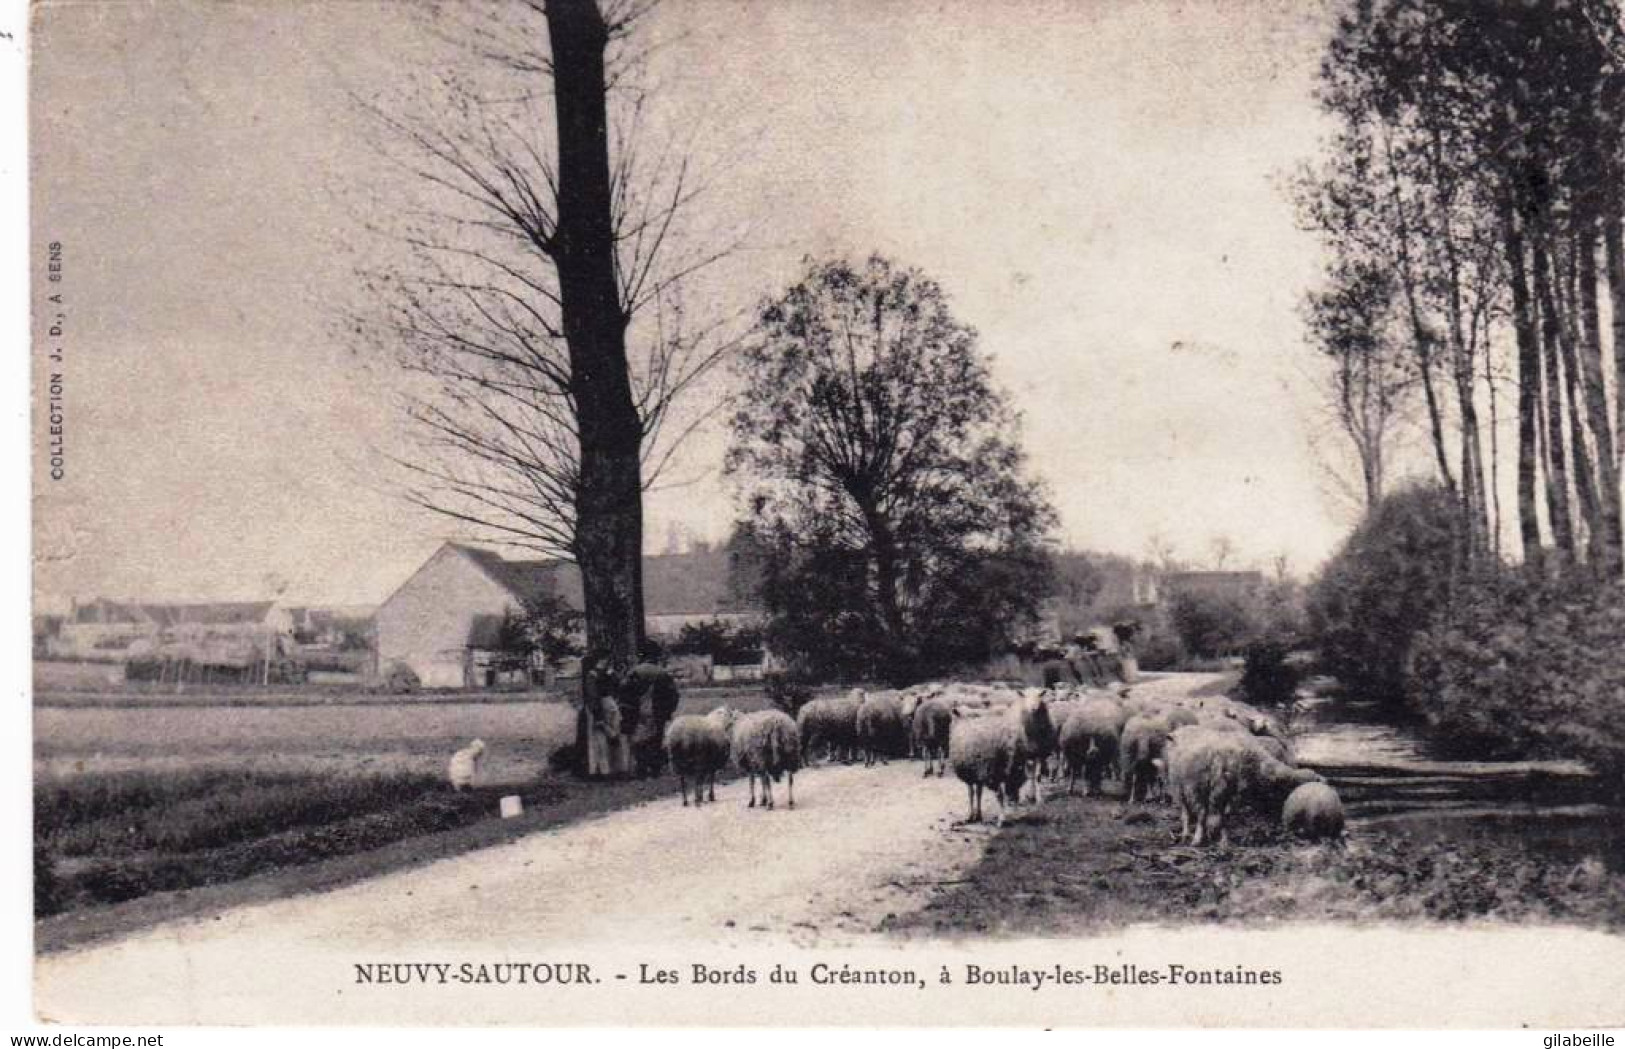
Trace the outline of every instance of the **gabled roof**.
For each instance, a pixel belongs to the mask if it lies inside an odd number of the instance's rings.
[[[755,602],[738,598],[730,592],[729,558],[726,549],[643,557],[645,616],[708,615],[758,610]],[[564,560],[510,560],[493,551],[464,544],[447,542],[446,546],[471,559],[487,576],[510,593],[518,604],[541,594],[556,594],[577,610],[584,605],[579,567]]]
[[[561,560],[508,560],[493,551],[458,543],[446,544],[475,562],[487,576],[510,593],[519,604],[549,593],[560,596],[573,607],[581,608],[582,598],[579,573],[573,565]]]

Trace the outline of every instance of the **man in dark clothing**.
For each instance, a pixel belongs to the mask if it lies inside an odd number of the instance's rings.
[[[675,714],[680,698],[673,676],[666,668],[655,663],[645,662],[633,667],[622,679],[618,692],[623,714],[623,729],[633,741],[634,762],[637,776],[652,776],[660,774],[664,767],[663,735],[666,727]],[[628,728],[628,710],[633,720]]]
[[[1064,683],[1081,683],[1076,666],[1052,650],[1044,650],[1040,653],[1045,660],[1040,667],[1044,688],[1053,688]]]

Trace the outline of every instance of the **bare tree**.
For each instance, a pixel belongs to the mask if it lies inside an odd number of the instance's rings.
[[[633,661],[643,640],[642,497],[707,413],[683,407],[683,398],[734,345],[732,317],[696,323],[683,294],[694,277],[730,252],[735,242],[698,244],[683,222],[701,187],[683,142],[651,132],[636,29],[649,13],[651,0],[527,0],[429,9],[428,26],[465,60],[455,72],[440,73],[406,105],[367,102],[382,152],[404,173],[410,199],[379,227],[394,249],[385,262],[363,268],[369,303],[354,320],[353,331],[368,348],[408,376],[402,396],[417,446],[400,460],[409,501],[462,523],[480,539],[574,560],[582,571],[587,642],[620,663]]]
[[[1355,452],[1360,471],[1363,506],[1368,512],[1381,499],[1387,474],[1390,446],[1406,398],[1415,384],[1401,347],[1393,336],[1394,291],[1385,271],[1375,267],[1354,265],[1335,268],[1329,289],[1308,294],[1303,311],[1310,339],[1321,352],[1328,366],[1324,380],[1325,397],[1333,423]]]
[[[1146,561],[1158,571],[1164,574],[1179,571],[1182,566],[1173,542],[1161,531],[1153,533],[1146,538],[1144,548]]]

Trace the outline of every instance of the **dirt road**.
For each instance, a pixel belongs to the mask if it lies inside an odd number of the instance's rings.
[[[83,1022],[185,1022],[238,1018],[247,973],[277,961],[276,979],[286,987],[298,985],[307,952],[357,961],[474,945],[496,960],[541,948],[558,957],[560,948],[700,941],[716,947],[748,947],[755,943],[838,944],[866,934],[888,914],[909,910],[979,857],[991,831],[950,826],[964,815],[964,792],[957,780],[923,779],[918,763],[895,762],[883,767],[818,767],[796,777],[796,809],[786,808],[781,785],[777,810],[747,809],[744,782],[723,786],[714,805],[685,810],[672,798],[339,890],[152,929],[122,941],[41,958],[36,975],[36,1001],[40,1014]]]

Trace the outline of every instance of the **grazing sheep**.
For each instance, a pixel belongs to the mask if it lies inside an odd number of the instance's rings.
[[[1040,775],[1044,780],[1052,782],[1058,781],[1064,774],[1064,757],[1059,746],[1060,731],[1067,721],[1083,704],[1083,700],[1072,698],[1073,693],[1069,691],[1057,692],[1046,690],[1045,699],[1049,707],[1051,720],[1057,731],[1057,747],[1052,757],[1047,757],[1041,762]]]
[[[1186,726],[1199,724],[1200,719],[1196,711],[1183,707],[1177,707],[1167,712],[1164,717],[1171,729],[1175,729]]]
[[[449,762],[448,769],[448,778],[453,789],[458,791],[470,789],[487,746],[481,739],[476,739],[467,746],[455,752]]]
[[[1121,739],[1121,763],[1127,802],[1146,801],[1153,795],[1167,796],[1163,786],[1164,752],[1172,728],[1164,718],[1141,715],[1133,715],[1126,722]]]
[[[1282,810],[1282,824],[1289,833],[1311,840],[1327,839],[1340,842],[1344,836],[1345,818],[1342,803],[1335,789],[1323,782],[1307,782],[1296,787],[1287,797]]]
[[[1102,778],[1118,761],[1122,731],[1126,722],[1126,716],[1119,705],[1109,700],[1092,700],[1079,705],[1060,723],[1059,748],[1062,758],[1061,765],[1068,782],[1067,793],[1072,794],[1081,773],[1085,783],[1085,795],[1100,793]]]
[[[804,705],[798,713],[797,724],[805,755],[810,760],[815,751],[821,751],[827,760],[851,761],[855,756],[857,749],[856,716],[862,697],[861,690],[855,690],[851,695],[812,700]]]
[[[801,768],[801,748],[799,735],[795,722],[779,710],[764,710],[742,715],[731,726],[731,756],[734,763],[750,777],[750,807],[757,806],[756,783],[759,777],[762,785],[764,807],[771,810],[774,806],[771,783],[787,775],[788,808],[794,809],[793,787],[794,773]]]
[[[739,715],[725,705],[706,715],[686,715],[674,718],[666,727],[663,738],[664,748],[679,779],[684,807],[688,806],[688,783],[691,777],[694,781],[694,804],[698,807],[704,800],[715,801],[714,790],[716,775],[726,766],[731,754],[730,728]],[[702,797],[703,790],[709,797]]]
[[[908,724],[903,719],[901,704],[896,693],[883,692],[864,695],[856,713],[856,728],[858,744],[864,755],[864,763],[867,768],[888,758],[907,751]]]
[[[1262,750],[1275,760],[1289,766],[1296,766],[1295,756],[1289,744],[1283,740],[1273,736],[1265,735],[1255,735],[1248,737],[1252,744]]]
[[[1257,803],[1303,784],[1320,781],[1318,774],[1284,765],[1274,759],[1247,736],[1213,731],[1201,726],[1190,726],[1175,730],[1166,748],[1169,788],[1181,810],[1181,839],[1199,847],[1213,835],[1224,841],[1224,819],[1237,801]]]
[[[1047,706],[1040,693],[1025,696],[1006,713],[996,716],[972,717],[955,710],[949,737],[948,760],[967,787],[969,799],[969,823],[982,821],[982,793],[989,784],[994,788],[999,808],[997,823],[1003,826],[1006,807],[1015,803],[1028,774],[1028,763],[1037,761],[1053,750],[1055,734]]]
[[[945,775],[945,768],[954,716],[948,704],[938,698],[929,698],[921,701],[915,709],[911,725],[911,742],[916,752],[925,759],[924,777],[933,776],[933,763],[938,777]]]
[[[1243,736],[1249,735],[1246,726],[1238,720],[1226,713],[1213,713],[1203,712],[1197,723],[1198,726],[1215,732],[1228,733]]]

